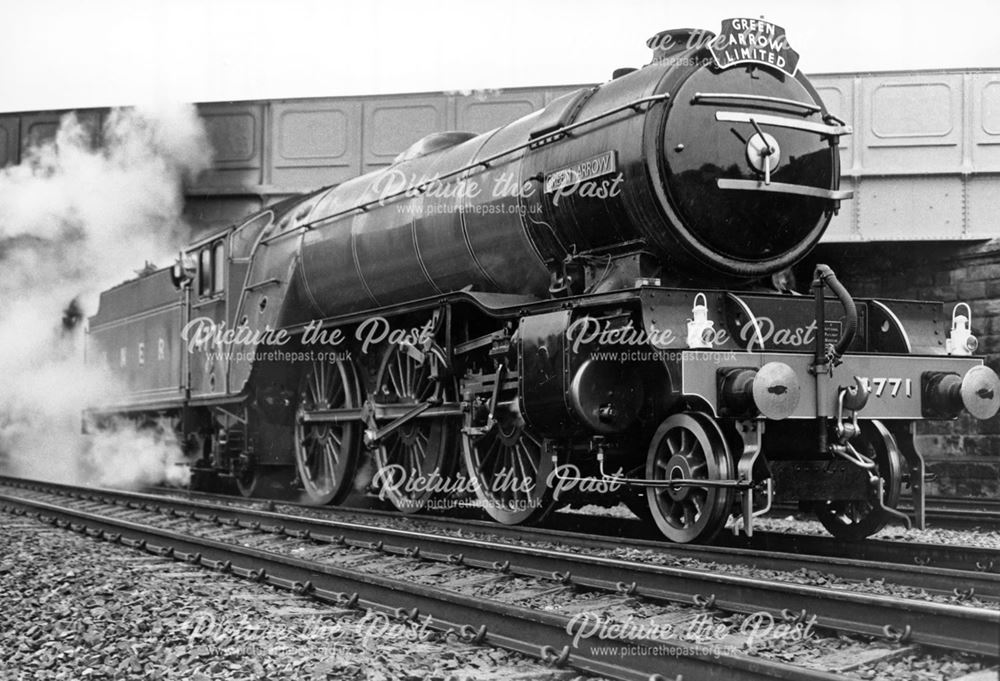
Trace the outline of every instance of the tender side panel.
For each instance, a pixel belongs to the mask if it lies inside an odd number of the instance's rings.
[[[107,366],[113,379],[120,383],[120,389],[107,396],[106,403],[142,404],[182,398],[184,389],[183,364],[182,358],[184,351],[180,334],[183,317],[183,306],[179,299],[165,305],[102,324],[91,323],[87,351],[88,363]]]

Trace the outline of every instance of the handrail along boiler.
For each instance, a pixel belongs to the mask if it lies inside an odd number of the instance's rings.
[[[814,266],[811,297],[786,290],[784,273],[804,262],[849,191],[839,189],[839,140],[852,129],[826,110],[779,26],[762,20],[729,19],[718,35],[689,29],[660,32],[649,41],[655,58],[641,69],[619,70],[609,82],[560,96],[543,109],[487,133],[437,133],[417,142],[389,167],[276,205],[190,245],[176,265],[106,291],[90,324],[91,356],[107,363],[130,387],[117,404],[94,405],[87,417],[101,422],[124,416],[177,428],[190,452],[196,487],[233,482],[247,495],[296,496],[314,504],[349,502],[353,495],[377,492],[406,513],[445,500],[474,502],[500,523],[535,522],[560,505],[623,502],[676,542],[706,541],[727,524],[747,532],[774,497],[799,501],[838,537],[867,537],[892,519],[910,522],[896,507],[904,484],[912,488],[916,524],[922,527],[924,464],[914,445],[914,423],[924,419],[952,419],[964,410],[983,420],[1000,408],[1000,380],[977,356],[968,322],[949,336],[941,304],[853,298],[828,267]],[[234,353],[222,333],[198,335],[205,326],[253,339]],[[251,331],[281,329],[289,342],[275,346]]]

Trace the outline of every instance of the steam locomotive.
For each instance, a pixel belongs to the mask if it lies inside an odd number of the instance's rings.
[[[924,463],[914,444],[914,424],[922,419],[989,418],[1000,408],[1000,379],[973,354],[976,340],[958,315],[951,330],[941,303],[853,298],[829,267],[815,266],[809,292],[790,291],[785,273],[812,250],[849,191],[840,190],[838,143],[852,128],[826,110],[779,26],[761,20],[731,19],[719,33],[672,29],[653,36],[650,64],[556,99],[545,108],[485,134],[446,132],[422,138],[386,168],[275,205],[185,248],[177,263],[104,292],[89,325],[89,359],[106,364],[128,387],[120,402],[93,406],[86,418],[99,425],[123,418],[176,428],[189,452],[195,488],[232,482],[245,495],[293,497],[314,505],[348,503],[357,495],[378,494],[405,513],[447,503],[476,505],[501,524],[534,523],[562,505],[624,503],[676,542],[708,541],[726,525],[752,534],[753,520],[777,499],[797,501],[837,537],[867,537],[892,520],[911,521],[896,509],[904,484],[913,492],[915,523],[923,527]]]

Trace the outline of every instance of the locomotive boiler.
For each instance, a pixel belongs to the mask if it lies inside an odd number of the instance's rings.
[[[731,19],[718,34],[684,29],[655,35],[651,63],[557,98],[541,110],[487,133],[439,132],[417,142],[386,168],[276,205],[188,246],[176,265],[106,291],[90,324],[91,353],[120,376],[128,391],[118,403],[94,406],[87,417],[102,423],[122,416],[176,427],[188,447],[196,487],[234,482],[245,495],[290,496],[315,504],[348,503],[359,495],[377,494],[402,511],[472,503],[502,523],[536,522],[561,505],[624,503],[676,542],[708,540],[727,524],[752,532],[753,519],[776,498],[797,501],[838,537],[868,537],[890,520],[911,521],[895,508],[905,485],[914,496],[916,524],[923,526],[923,461],[913,442],[914,424],[922,419],[989,418],[1000,408],[1000,379],[975,356],[972,336],[951,337],[941,303],[854,299],[829,267],[814,267],[808,296],[787,288],[781,275],[804,260],[849,192],[840,189],[839,140],[852,129],[829,111],[802,72],[781,28],[763,20]]]

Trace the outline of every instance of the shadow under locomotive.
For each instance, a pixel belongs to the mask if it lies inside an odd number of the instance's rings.
[[[798,501],[838,537],[867,537],[891,520],[910,521],[895,509],[903,484],[911,487],[917,525],[922,527],[924,466],[912,440],[916,421],[954,418],[963,410],[987,419],[1000,409],[1000,379],[975,356],[974,338],[957,315],[951,329],[941,303],[853,299],[829,268],[816,267],[809,296],[790,290],[782,274],[809,254],[847,193],[839,189],[839,140],[851,128],[829,113],[804,75],[775,66],[790,60],[758,50],[753,59],[725,60],[686,30],[658,34],[651,64],[553,100],[544,109],[485,134],[441,133],[416,142],[393,166],[277,205],[189,246],[175,265],[106,291],[90,324],[91,357],[106,363],[129,387],[128,396],[87,412],[98,423],[123,416],[175,428],[189,449],[196,487],[232,482],[246,495],[297,497],[314,504],[348,503],[352,495],[376,493],[407,513],[447,503],[472,503],[503,524],[535,522],[562,504],[626,504],[676,542],[705,541],[734,519],[749,535],[753,519],[776,498]],[[767,22],[754,22],[746,41],[769,29]]]

